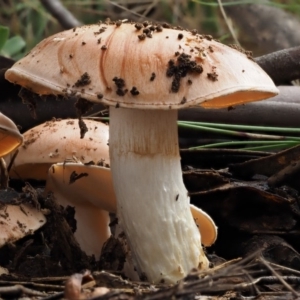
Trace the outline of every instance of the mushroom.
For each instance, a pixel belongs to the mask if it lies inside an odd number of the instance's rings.
[[[11,178],[46,180],[49,168],[52,164],[60,161],[65,163],[54,165],[50,170],[46,188],[54,192],[57,201],[64,206],[70,205],[75,207],[75,218],[77,222],[77,229],[75,236],[84,251],[88,254],[98,256],[104,243],[110,235],[109,226],[109,217],[108,212],[116,212],[116,201],[113,189],[110,169],[98,166],[91,166],[78,163],[66,163],[65,160],[71,160],[75,156],[83,162],[97,161],[100,157],[103,165],[109,166],[108,135],[108,126],[100,122],[87,119],[85,123],[89,129],[84,139],[80,139],[77,121],[72,119],[60,120],[54,119],[33,128],[24,133],[24,144],[20,149],[12,167],[10,174]],[[212,244],[216,238],[216,231],[212,220],[204,212],[193,206],[194,217],[200,225],[201,221],[208,226],[201,225],[202,231],[206,238],[203,243],[208,246]],[[89,175],[79,180],[74,180],[73,184],[69,183],[72,172],[79,174],[87,173]]]
[[[46,180],[48,171],[52,164],[59,162],[63,162],[76,159],[86,163],[99,160],[104,164],[109,163],[108,136],[108,126],[103,123],[92,120],[86,120],[85,123],[89,130],[85,135],[84,139],[80,139],[78,121],[73,119],[59,120],[54,119],[33,128],[24,133],[24,144],[20,149],[11,169],[10,174],[11,178],[16,178],[42,180]],[[67,202],[64,197],[56,197],[57,202],[64,206],[75,206],[75,217],[78,223],[78,227],[75,236],[80,244],[87,245],[82,248],[89,255],[99,255],[101,250],[102,245],[110,235],[109,224],[109,215],[106,207],[103,202],[107,199],[103,197],[98,200],[97,207],[88,202],[80,201],[81,197],[86,200],[88,194],[84,197],[81,191],[88,192],[86,188],[78,189],[74,195],[70,194]],[[83,223],[85,228],[92,227],[97,227],[97,234],[93,236],[94,231],[91,230],[87,233],[82,227]],[[67,169],[62,172],[67,179],[66,185],[69,185],[70,175]],[[106,194],[108,203],[113,196]],[[102,179],[98,182],[105,184]],[[74,193],[74,188],[69,189]],[[87,168],[89,166],[81,165]],[[52,171],[56,169],[53,166]]]
[[[94,255],[98,259],[103,245],[111,235],[109,225],[110,221],[109,212],[115,211],[116,202],[109,169],[95,165],[85,165],[81,163],[67,162],[52,165],[49,170],[46,185],[45,192],[52,192],[57,202],[64,207],[71,206],[75,208],[76,231],[74,235],[82,250],[89,255]]]
[[[2,157],[6,155],[16,149],[21,143],[22,145],[23,138],[14,122],[10,119],[1,113],[0,114],[0,157]]]
[[[86,120],[85,122],[89,130],[83,139],[80,139],[80,134],[78,126],[78,121],[73,119],[66,119],[64,120],[53,120],[46,122],[31,129],[24,133],[24,142],[12,166],[10,173],[11,178],[31,179],[40,180],[46,180],[47,176],[48,170],[53,163],[62,162],[68,159],[77,159],[85,163],[92,161],[102,160],[109,163],[108,138],[108,126],[103,123],[92,120]]]
[[[0,185],[2,189],[7,189],[8,185],[9,178],[5,160],[3,157],[4,156],[12,152],[22,144],[23,138],[14,122],[10,119],[1,113],[0,114],[0,168],[1,172],[0,181]]]
[[[16,199],[19,195],[14,191],[9,189],[5,191],[0,191],[1,200],[0,211],[0,222],[1,226],[0,239],[0,247],[1,247],[8,243],[11,243],[20,239],[27,235],[31,234],[35,231],[41,227],[46,223],[46,219],[43,213],[38,209],[34,207],[27,203],[16,203],[11,199]]]
[[[81,163],[67,162],[54,164],[50,167],[46,183],[45,192],[52,192],[59,203],[64,206],[75,206],[75,217],[77,224],[77,229],[74,234],[82,249],[89,255],[93,255],[97,258],[101,251],[103,244],[110,236],[109,223],[110,221],[108,212],[116,213],[117,209],[116,204],[116,198],[113,187],[111,173],[109,168],[97,165],[86,165]],[[202,238],[202,243],[206,246],[210,246],[215,242],[217,235],[216,226],[210,217],[203,211],[194,205],[190,205],[191,212]]]
[[[57,94],[72,95],[96,102],[102,101],[110,106],[110,159],[114,188],[116,193],[118,218],[126,234],[137,270],[142,277],[156,283],[162,281],[174,283],[184,277],[193,268],[207,268],[209,264],[201,245],[201,239],[189,208],[189,198],[182,179],[176,122],[178,109],[198,105],[215,108],[224,107],[263,99],[276,95],[278,91],[273,82],[261,68],[246,54],[217,42],[210,37],[179,29],[165,28],[161,25],[107,22],[103,24],[83,26],[59,33],[46,39],[39,44],[24,58],[5,73],[7,79],[39,94]]]

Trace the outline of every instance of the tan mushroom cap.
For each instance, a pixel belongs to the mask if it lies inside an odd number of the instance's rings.
[[[103,102],[109,105],[134,108],[159,109],[176,109],[198,105],[215,108],[222,107],[264,99],[275,95],[279,92],[269,77],[255,62],[243,53],[216,41],[210,37],[192,33],[188,31],[163,28],[151,24],[138,30],[133,23],[124,23],[119,26],[110,23],[84,26],[62,32],[45,39],[34,48],[27,56],[16,63],[5,75],[8,80],[39,94],[75,94],[86,99],[97,102]]]
[[[59,194],[60,201],[81,205],[88,203],[101,208],[112,213],[116,211],[116,201],[112,181],[110,169],[95,165],[85,165],[81,163],[68,162],[64,163],[60,163],[54,164],[49,168],[45,191],[50,191],[57,195]],[[75,178],[70,182],[71,175],[76,173],[77,175],[84,174],[84,176],[80,176],[77,180]]]
[[[27,204],[23,204],[15,205],[9,204],[7,205],[2,205],[0,209],[0,222],[1,226],[0,239],[0,247],[1,247],[8,243],[11,243],[27,235],[31,234],[35,231],[41,227],[46,223],[46,219],[42,212],[31,206]]]
[[[80,245],[81,249],[89,255],[95,255],[96,259],[99,258],[103,245],[111,235],[109,225],[110,221],[109,212],[116,210],[116,202],[109,169],[92,165],[85,165],[77,163],[59,163],[51,166],[46,183],[45,192],[53,192],[56,202],[65,207],[69,205],[75,208],[75,218],[77,226],[74,236]]]
[[[75,158],[84,163],[92,161],[97,162],[103,160],[109,164],[109,158],[108,141],[109,133],[108,126],[103,123],[92,120],[85,120],[88,130],[83,139],[80,139],[80,132],[78,124],[78,120],[70,119],[64,120],[52,120],[37,126],[24,133],[24,142],[22,147],[21,147],[12,167],[10,174],[12,178],[32,179],[41,180],[46,180],[47,176],[48,170],[52,164]]]
[[[77,163],[72,163],[59,163],[51,166],[49,170],[46,186],[45,190],[53,192],[58,202],[63,205],[82,205],[89,203],[95,207],[112,212],[116,213],[116,197],[114,192],[110,168],[93,165],[85,165]],[[215,242],[217,235],[217,229],[212,219],[203,211],[199,208],[193,205],[190,205],[191,211],[197,225],[201,234],[201,241],[206,246],[210,246]],[[71,184],[69,183],[71,175],[75,171],[77,175],[82,174],[88,174],[76,180]]]
[[[14,122],[10,119],[1,113],[0,114],[0,157],[4,156],[6,155],[14,150],[22,144],[23,138]]]

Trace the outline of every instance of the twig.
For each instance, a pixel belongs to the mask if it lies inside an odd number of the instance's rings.
[[[123,10],[124,11],[128,12],[131,15],[133,15],[143,19],[145,19],[145,16],[130,9],[128,9],[128,8],[113,1],[109,1],[110,4]],[[152,20],[152,19],[147,17],[146,19],[148,20]]]
[[[160,0],[155,0],[151,2],[145,10],[142,15],[139,19],[139,21],[141,21],[146,18],[148,14],[157,4]]]
[[[239,45],[240,47],[240,44],[233,28],[229,20],[223,7],[222,1],[221,0],[217,0],[218,2],[219,7],[224,20],[230,32],[232,37],[234,40],[235,44]]]
[[[276,263],[269,262],[269,266],[270,265],[277,268],[281,269],[282,271],[286,271],[296,274],[300,275],[300,271],[284,266],[276,264]]]
[[[40,300],[54,300],[58,299],[63,298],[64,294],[64,292],[58,292],[60,293],[56,293],[45,297]]]
[[[29,285],[37,289],[53,291],[60,291],[64,289],[64,286],[62,285],[57,285],[45,284],[37,283],[29,281],[28,282],[24,281],[12,281],[0,280],[0,283],[1,285],[6,284],[11,284],[13,283],[17,285],[18,286]]]
[[[13,285],[15,286],[4,287],[0,287],[0,295],[13,295],[14,298],[16,294],[22,295],[23,294],[30,296],[44,296],[45,294],[45,293],[33,290],[25,287],[21,285]]]
[[[270,270],[287,289],[296,297],[299,297],[299,294],[285,281],[283,277],[278,274],[270,265],[262,256],[261,258],[260,256],[259,261],[264,264],[266,268]]]
[[[59,0],[39,0],[42,4],[51,15],[57,19],[61,26],[65,29],[69,29],[81,25],[81,23],[72,15],[70,11],[65,8]]]

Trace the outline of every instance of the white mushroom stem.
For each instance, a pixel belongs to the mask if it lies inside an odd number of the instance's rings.
[[[177,110],[161,111],[118,108],[110,107],[110,133],[109,144],[112,175],[117,201],[117,212],[119,220],[128,240],[139,275],[145,275],[148,281],[157,283],[162,280],[172,283],[176,282],[185,276],[193,268],[208,268],[208,261],[204,254],[201,244],[201,238],[190,210],[190,202],[183,182],[180,162],[177,127]]]

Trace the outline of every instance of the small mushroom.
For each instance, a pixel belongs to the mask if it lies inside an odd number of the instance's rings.
[[[23,138],[14,122],[10,119],[1,113],[0,114],[0,157],[2,157],[6,155],[14,150],[22,144]]]
[[[72,30],[64,31],[46,39],[39,44],[24,58],[7,71],[5,75],[8,80],[26,87],[39,94],[52,94],[75,95],[91,101],[100,102],[110,105],[110,161],[114,187],[116,195],[118,219],[127,237],[138,273],[151,282],[157,283],[162,280],[172,283],[176,282],[188,274],[192,268],[206,269],[209,264],[201,245],[201,239],[189,207],[189,198],[182,179],[176,122],[178,109],[198,105],[215,108],[225,107],[263,99],[276,95],[278,91],[271,79],[248,55],[220,43],[211,38],[187,31],[167,28],[153,32],[150,37],[140,39],[134,23],[125,23],[120,26],[108,23],[102,31],[103,25],[88,25],[77,28],[76,33]],[[107,50],[101,51],[100,46],[105,44]],[[155,73],[155,81],[148,80]],[[96,42],[101,34],[101,45]],[[83,39],[86,43],[85,47],[80,46]],[[74,58],[69,59],[70,52]],[[134,87],[134,93],[129,92]]]
[[[116,213],[117,209],[116,198],[113,187],[112,178],[110,169],[96,165],[85,165],[81,163],[67,162],[65,163],[59,163],[52,165],[48,172],[45,192],[52,192],[59,203],[65,207],[69,205],[75,207],[75,218],[77,222],[77,229],[74,234],[82,249],[89,255],[93,255],[97,258],[101,251],[103,244],[110,236],[109,226],[109,217],[108,212]],[[212,219],[203,211],[194,205],[190,205],[191,210],[193,217],[202,237],[202,243],[206,246],[210,246],[215,242],[217,235],[216,227]],[[78,179],[73,179],[75,173]]]
[[[92,120],[85,120],[88,130],[83,139],[80,139],[80,131],[78,125],[78,120],[70,119],[63,120],[52,120],[37,126],[24,133],[24,141],[23,145],[20,149],[11,169],[10,174],[11,178],[46,180],[47,176],[48,170],[53,163],[62,162],[69,159],[73,160],[76,159],[85,163],[92,161],[96,162],[101,159],[109,163],[108,144],[108,126],[103,123]]]
[[[4,156],[10,153],[20,146],[23,140],[23,138],[14,122],[10,119],[1,113],[0,114],[0,168],[1,172],[0,179],[0,185],[2,189],[7,189],[8,185],[9,178],[5,160],[3,157]]]
[[[79,163],[59,163],[51,166],[48,173],[45,191],[53,193],[57,202],[65,207],[70,206],[75,207],[76,230],[74,235],[83,250],[89,255],[95,255],[96,258],[99,258],[103,244],[110,236],[109,222],[110,224],[109,212],[115,211],[116,205],[110,170],[106,168],[93,165],[86,165]]]
[[[0,239],[0,247],[1,247],[8,243],[12,243],[22,238],[27,235],[31,234],[35,231],[41,227],[46,223],[46,219],[42,212],[29,204],[25,203],[13,203],[12,199],[18,197],[17,193],[11,190],[0,191],[1,202],[0,209],[0,222],[1,226]]]

